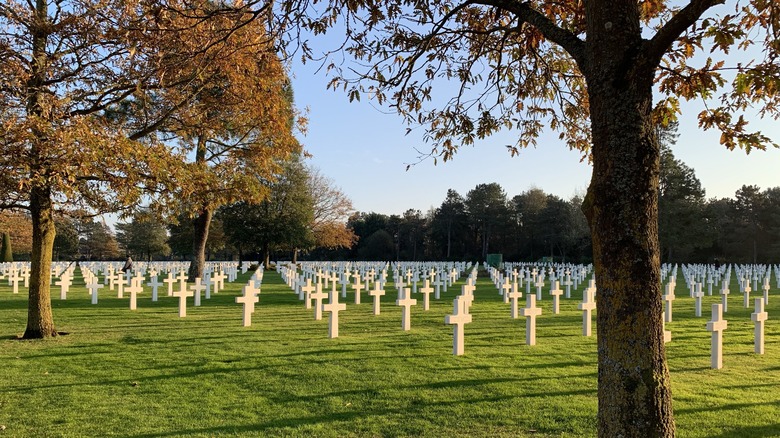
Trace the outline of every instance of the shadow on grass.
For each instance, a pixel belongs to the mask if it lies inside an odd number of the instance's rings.
[[[122,386],[129,385],[132,379],[141,383],[165,380],[170,379],[191,378],[211,374],[223,374],[240,372],[259,371],[263,371],[274,368],[283,368],[287,366],[283,364],[272,365],[267,365],[240,368],[232,367],[221,367],[217,368],[213,367],[205,368],[184,372],[179,371],[172,373],[152,376],[128,375],[126,379],[108,380],[98,382],[92,381],[45,385],[13,386],[9,386],[0,390],[0,393],[4,393],[25,392],[34,390],[60,388],[67,387],[77,387],[87,385],[101,385],[106,386],[115,385]],[[182,367],[190,367],[193,365],[182,365]],[[165,369],[171,370],[171,366]]]
[[[738,410],[759,406],[776,406],[780,407],[780,401],[777,401],[749,403],[738,403],[722,405],[717,407],[717,411]],[[699,408],[692,408],[675,410],[675,414],[690,414],[694,413],[708,412],[713,409],[710,407],[701,407]],[[744,437],[753,435],[733,435]],[[780,430],[776,430],[776,432],[780,432]]]
[[[710,438],[739,438],[756,437],[754,438],[763,437],[775,437],[780,436],[780,423],[776,424],[768,425],[761,425],[738,428],[724,432],[718,435],[714,435]]]
[[[364,421],[370,416],[384,416],[396,414],[408,414],[409,407],[386,409],[364,409],[347,412],[336,412],[306,417],[292,418],[281,418],[261,423],[246,425],[228,426],[160,432],[141,434],[127,435],[134,438],[144,438],[174,436],[185,436],[202,434],[211,435],[247,433],[271,434],[276,429],[294,429],[312,425],[320,425],[328,423],[351,422],[358,420]],[[453,401],[422,402],[414,399],[414,409],[422,409],[426,407],[463,406],[464,408],[472,404],[498,402],[521,398],[523,396],[511,395],[501,395],[503,396],[485,397]],[[571,391],[530,394],[524,395],[528,397],[565,397],[577,395],[594,395],[596,390],[577,390]],[[300,436],[306,436],[299,429]],[[544,429],[537,432],[545,433]],[[359,393],[368,393],[366,390]],[[337,393],[332,396],[341,395]]]

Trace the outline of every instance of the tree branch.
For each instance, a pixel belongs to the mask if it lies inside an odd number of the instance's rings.
[[[584,67],[586,59],[584,49],[585,43],[573,33],[557,25],[545,15],[532,8],[529,3],[518,0],[479,0],[474,3],[476,3],[503,9],[514,14],[520,21],[518,26],[524,23],[528,23],[538,29],[547,39],[561,47],[569,53],[581,68]]]
[[[691,0],[691,2],[676,14],[656,33],[654,37],[645,44],[644,52],[644,56],[648,61],[648,65],[658,65],[664,55],[670,48],[673,43],[709,9],[715,6],[725,3],[725,0]]]

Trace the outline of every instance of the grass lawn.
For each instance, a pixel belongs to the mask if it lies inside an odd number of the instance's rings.
[[[246,274],[197,308],[188,306],[187,318],[178,318],[178,298],[162,296],[157,303],[151,302],[149,287],[138,299],[138,311],[129,311],[129,300],[103,287],[98,305],[92,305],[79,275],[66,301],[59,300],[59,287],[52,289],[55,323],[68,335],[45,341],[17,341],[26,324],[26,294],[13,295],[5,280],[0,287],[0,402],[0,437],[76,437],[347,436],[590,437],[596,435],[596,337],[582,337],[582,317],[576,306],[582,295],[582,287],[562,302],[560,315],[551,315],[552,303],[546,286],[535,347],[524,346],[525,318],[511,320],[509,308],[486,277],[480,277],[471,311],[474,321],[465,328],[465,357],[452,356],[452,327],[443,324],[463,280],[423,312],[421,294],[412,310],[411,331],[403,332],[395,290],[388,285],[381,316],[373,316],[371,298],[363,292],[362,304],[355,306],[352,292],[347,296],[347,311],[341,312],[340,338],[327,339],[327,314],[318,322],[274,272],[267,272],[251,327],[241,327],[242,307],[233,301],[250,274]],[[724,370],[710,370],[710,333],[705,330],[711,307],[721,297],[705,295],[702,318],[694,318],[694,304],[680,275],[667,353],[672,379],[678,437],[780,437],[780,294],[773,288],[768,308],[766,355],[753,354],[753,324],[733,279],[724,341]]]

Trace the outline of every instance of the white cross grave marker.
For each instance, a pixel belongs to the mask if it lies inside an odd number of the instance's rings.
[[[428,311],[430,307],[430,295],[435,290],[429,285],[430,280],[426,278],[424,281],[424,286],[419,289],[419,291],[423,296],[423,310]]]
[[[399,292],[399,296],[395,304],[402,307],[402,319],[401,323],[403,331],[409,331],[411,323],[411,306],[416,305],[418,300],[410,298],[410,288],[402,288]]]
[[[454,301],[453,315],[445,315],[445,324],[452,325],[454,330],[453,335],[453,355],[459,356],[464,354],[464,325],[468,323],[472,322],[472,316],[466,311],[466,305],[461,296],[457,296]]]
[[[130,285],[125,289],[130,295],[130,310],[137,310],[137,294],[143,292],[143,288],[141,285],[141,277],[135,277],[131,278]]]
[[[60,299],[62,300],[66,300],[67,294],[70,285],[68,279],[68,278],[64,273],[61,278],[57,281],[55,283],[56,286],[60,286],[61,289],[60,294]]]
[[[90,290],[91,298],[91,302],[93,305],[98,303],[98,290],[104,286],[96,281],[98,280],[94,276],[86,286]]]
[[[768,306],[769,291],[770,289],[769,278],[768,276],[764,278],[764,282],[762,288],[763,292],[764,304]]]
[[[385,291],[382,287],[380,282],[374,282],[374,289],[369,291],[369,295],[373,297],[373,315],[380,315],[381,309],[381,304],[380,302],[381,296],[385,295]]]
[[[117,298],[123,298],[124,296],[125,279],[123,274],[121,271],[116,273],[115,278],[115,284],[117,287]]]
[[[559,287],[559,281],[554,279],[553,283],[553,287],[550,292],[553,298],[553,314],[560,314],[559,308],[560,296],[564,293]]]
[[[664,320],[667,324],[668,323],[672,322],[672,303],[675,299],[674,288],[674,283],[670,282],[666,284],[666,292],[662,297],[665,303]]]
[[[340,335],[338,331],[339,315],[340,311],[346,310],[346,304],[338,302],[338,295],[332,291],[329,294],[329,304],[322,304],[323,311],[330,312],[329,323],[329,331],[328,338],[336,338]]]
[[[536,296],[532,294],[527,294],[527,302],[526,307],[521,310],[521,315],[526,317],[526,345],[532,346],[536,345],[536,317],[542,314],[542,309],[536,306]]]
[[[751,318],[755,325],[754,332],[755,353],[760,354],[764,354],[764,328],[765,322],[768,318],[768,314],[764,309],[765,304],[763,298],[757,298],[755,301],[755,311],[751,314]]]
[[[259,298],[256,293],[256,290],[251,283],[246,285],[242,288],[242,296],[236,297],[234,302],[243,304],[243,309],[242,326],[247,327],[251,326],[251,316],[254,311],[255,305],[259,300]]]
[[[513,291],[508,294],[510,301],[511,311],[511,315],[512,319],[516,319],[519,317],[518,308],[518,300],[522,297],[523,293],[519,291],[517,283],[513,283]]]
[[[722,350],[723,332],[727,327],[727,320],[723,320],[723,308],[722,304],[712,304],[712,320],[707,323],[706,328],[712,333],[711,342],[711,367],[714,369],[721,369],[723,365],[722,360]]]
[[[314,319],[318,321],[322,319],[322,303],[327,294],[323,291],[321,286],[318,283],[315,288],[315,292],[309,293],[309,297],[314,301]],[[332,283],[334,293],[335,295],[335,279]]]
[[[355,289],[355,304],[357,305],[361,304],[361,291],[364,287],[362,283],[361,282],[361,278],[359,274],[355,274],[354,277],[356,282],[352,286],[353,289]]]
[[[19,274],[15,269],[11,274],[8,279],[10,284],[12,284],[13,288],[13,293],[18,295],[19,291],[19,283],[22,279],[23,278],[19,276]]]
[[[173,296],[178,297],[179,299],[179,317],[182,318],[186,317],[187,303],[187,297],[193,296],[192,291],[188,291],[186,287],[177,291],[173,292]]]
[[[306,278],[306,284],[300,288],[302,293],[304,295],[305,309],[311,309],[311,294],[317,289],[313,284],[312,286],[311,278]]]
[[[158,277],[155,275],[151,275],[151,281],[146,285],[152,288],[152,301],[154,302],[158,301],[158,288],[163,284],[158,281]]]
[[[503,298],[504,304],[509,303],[509,294],[512,288],[511,281],[509,276],[506,276],[503,283],[502,283],[500,287]]]
[[[195,278],[195,284],[189,287],[193,291],[194,299],[194,304],[196,307],[201,305],[201,294],[207,287],[201,282],[201,278]]]
[[[173,278],[173,273],[169,271],[166,279],[163,280],[163,283],[167,284],[167,295],[172,297],[173,293],[173,285],[176,281],[174,277]]]
[[[701,283],[697,283],[696,290],[693,295],[695,303],[695,317],[702,317],[702,299],[704,295],[702,289]]]
[[[578,305],[578,309],[583,311],[583,336],[592,336],[592,326],[591,315],[592,311],[596,308],[596,304],[594,300],[592,288],[589,287],[584,290],[583,302]]]

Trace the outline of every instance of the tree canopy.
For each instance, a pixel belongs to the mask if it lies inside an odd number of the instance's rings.
[[[283,20],[270,19],[274,2],[216,3],[206,0],[193,2],[174,0],[133,1],[97,0],[37,0],[28,2],[13,0],[0,4],[0,74],[5,79],[0,91],[0,209],[13,208],[30,210],[33,233],[29,308],[25,339],[56,336],[50,301],[49,280],[52,250],[55,237],[54,210],[93,213],[121,210],[135,205],[142,195],[173,193],[187,197],[199,187],[197,166],[187,166],[183,151],[169,146],[161,135],[174,119],[181,121],[209,112],[203,107],[232,100],[207,100],[203,96],[224,84],[232,67],[232,78],[245,74],[235,68],[265,68],[264,60],[280,69],[276,56],[278,29],[284,26]],[[255,57],[249,62],[237,63],[233,54],[269,54],[273,56]],[[275,111],[283,107],[269,93],[264,110]],[[158,195],[158,202],[164,210],[167,197]],[[278,83],[279,74],[268,74],[271,83]],[[226,117],[237,131],[245,127]],[[281,126],[290,123],[288,117],[277,121]]]

